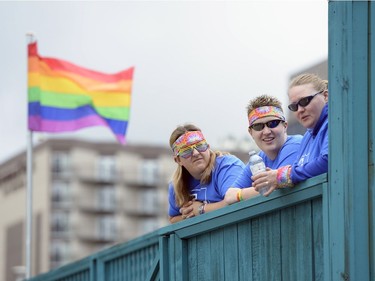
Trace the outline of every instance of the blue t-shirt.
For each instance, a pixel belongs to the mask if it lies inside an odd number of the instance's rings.
[[[294,135],[292,136],[288,136],[287,139],[281,148],[276,158],[272,160],[262,151],[260,151],[259,156],[264,160],[266,167],[273,169],[277,169],[278,168],[287,165],[291,165],[295,161],[302,139],[302,135]],[[236,180],[232,186],[232,187],[243,188],[252,187],[252,181],[251,179],[252,175],[249,163],[248,162],[241,174]]]
[[[326,104],[322,111],[320,118],[317,124],[314,129],[308,129],[304,135],[301,144],[300,149],[298,153],[295,161],[292,167],[290,176],[293,183],[297,183],[306,179],[328,172],[328,104]]]
[[[191,176],[190,194],[194,196],[197,201],[205,201],[208,203],[212,203],[222,201],[228,188],[231,187],[234,181],[242,171],[245,165],[241,160],[236,157],[232,155],[224,155],[222,156],[216,157],[216,161],[215,166],[213,170],[211,179],[210,183],[206,184],[201,184],[200,181],[195,179]],[[181,214],[179,211],[180,207],[176,205],[174,189],[172,181],[169,185],[169,216],[173,217]]]

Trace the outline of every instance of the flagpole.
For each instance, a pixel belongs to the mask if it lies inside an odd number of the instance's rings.
[[[25,275],[26,279],[31,278],[31,267],[32,245],[32,221],[33,209],[32,205],[33,193],[33,160],[32,162],[33,156],[33,132],[28,129],[27,140],[27,179],[26,202],[26,244],[25,242],[26,249],[25,253],[26,273]],[[28,43],[33,42],[34,36],[32,33],[27,33],[26,35],[28,38]],[[28,84],[27,87],[28,90]]]

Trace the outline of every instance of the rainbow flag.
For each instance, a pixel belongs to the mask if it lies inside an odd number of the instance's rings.
[[[128,124],[130,108],[132,80],[134,68],[133,67],[115,74],[106,74],[86,69],[60,59],[45,58],[38,55],[37,42],[28,45],[28,126],[31,131],[50,132],[54,133],[61,132],[75,131],[85,127],[94,126],[106,126],[110,128],[120,143],[125,144],[125,136]]]

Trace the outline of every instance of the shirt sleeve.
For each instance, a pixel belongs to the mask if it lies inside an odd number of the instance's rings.
[[[245,165],[241,160],[236,157],[232,156],[224,156],[222,160],[219,164],[215,169],[215,177],[217,190],[220,195],[224,198],[225,194],[229,187],[232,187],[234,182],[244,169]]]
[[[251,178],[252,174],[250,168],[249,163],[248,163],[239,175],[234,182],[231,187],[242,188],[250,187],[252,186],[252,182]]]
[[[174,189],[174,187],[172,183],[169,183],[169,191],[168,189],[169,195],[168,194],[169,200],[169,209],[168,213],[170,217],[175,217],[173,216],[181,215],[181,213],[179,211],[179,207],[177,206],[176,205]]]
[[[311,155],[317,155],[313,159],[309,159],[307,163],[300,166],[297,161],[292,165],[291,175],[291,179],[293,183],[297,183],[313,177],[327,172],[328,170],[328,126],[326,126],[322,132],[322,134],[317,136],[320,140],[319,144],[312,149],[318,150],[320,151]]]

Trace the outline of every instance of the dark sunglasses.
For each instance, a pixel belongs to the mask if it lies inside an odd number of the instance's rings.
[[[277,119],[278,120],[273,120],[263,123],[257,123],[250,126],[248,127],[256,131],[262,131],[264,128],[266,126],[271,129],[276,127],[281,123],[279,122],[283,122],[283,120]]]
[[[291,103],[293,104],[288,105],[289,110],[293,111],[294,112],[298,111],[298,106],[305,107],[308,105],[315,96],[324,92],[324,90],[313,95],[302,98],[296,103]]]

